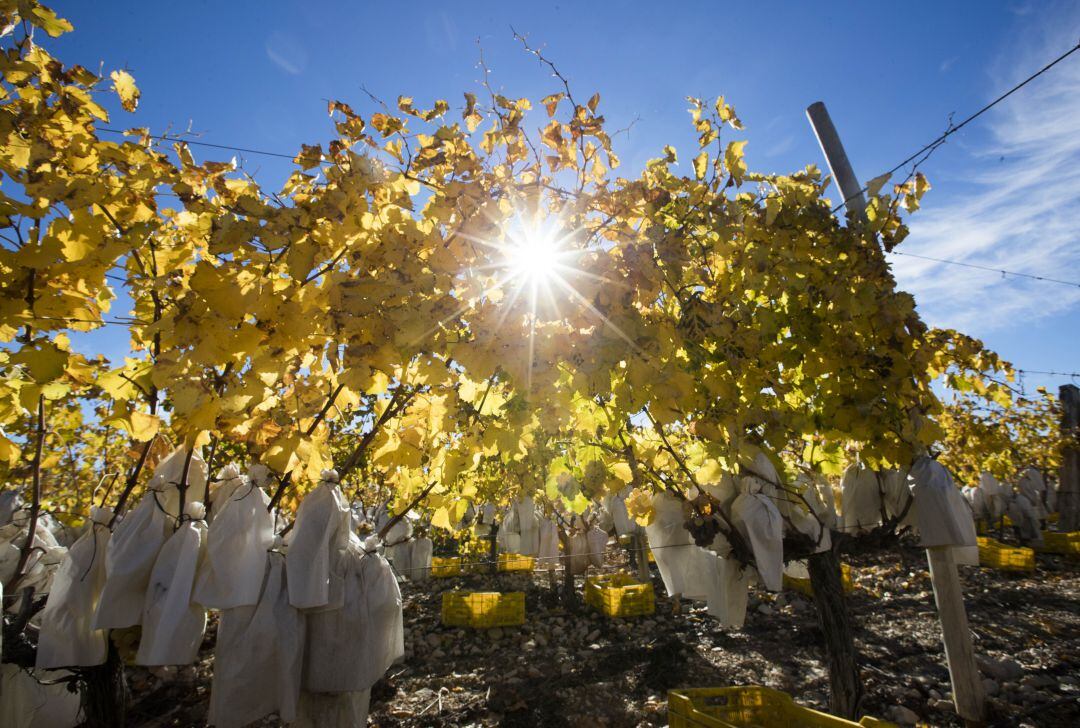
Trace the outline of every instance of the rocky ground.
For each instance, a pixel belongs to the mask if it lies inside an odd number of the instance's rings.
[[[573,611],[562,605],[546,574],[458,577],[420,585],[405,583],[406,659],[372,690],[371,724],[381,726],[650,726],[667,724],[666,690],[679,687],[761,684],[788,692],[801,704],[825,710],[828,690],[821,638],[812,601],[795,593],[754,592],[744,629],[720,629],[700,605],[684,604],[676,615],[656,577],[657,613],[649,619],[611,620],[585,610]],[[1080,563],[1040,553],[1036,574],[1016,576],[981,568],[960,567],[968,608],[995,726],[1080,726]],[[942,726],[961,725],[950,701],[949,682],[924,553],[913,546],[896,553],[851,559],[858,587],[850,597],[858,648],[863,657],[867,712],[877,717]],[[206,717],[213,634],[209,633],[202,663],[179,673],[154,673],[132,668],[135,719],[143,725],[196,725]],[[469,630],[441,627],[438,613],[442,591],[453,587],[526,591],[527,619],[524,627]]]

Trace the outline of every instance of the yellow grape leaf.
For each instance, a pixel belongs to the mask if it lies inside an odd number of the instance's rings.
[[[447,530],[453,530],[448,511],[445,507],[440,507],[435,511],[430,524],[435,527]]]
[[[704,179],[707,169],[709,157],[707,152],[702,152],[693,159],[693,164],[695,175],[697,179]]]
[[[130,433],[133,439],[142,442],[146,442],[156,435],[160,427],[160,420],[157,416],[136,411],[133,411],[130,416],[130,422],[131,426]]]
[[[633,480],[633,473],[628,463],[623,462],[619,462],[612,465],[610,469],[615,476],[624,483],[630,484]]]
[[[20,457],[20,449],[17,444],[0,433],[0,463],[6,462],[9,467],[14,467]]]
[[[123,109],[129,112],[135,112],[141,95],[140,91],[136,85],[133,77],[127,71],[119,70],[111,72],[110,77],[113,82],[113,89],[119,96]]]
[[[52,342],[42,342],[39,349],[25,348],[12,357],[12,362],[24,365],[33,380],[40,384],[51,382],[63,375],[68,361],[69,353],[59,348]]]

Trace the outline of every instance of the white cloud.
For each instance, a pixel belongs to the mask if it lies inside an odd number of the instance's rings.
[[[279,32],[272,32],[265,42],[265,50],[268,57],[274,64],[291,75],[300,75],[306,67],[308,58],[307,53],[301,44],[291,37]]]
[[[947,203],[937,206],[931,197],[924,201],[927,209],[916,214],[911,221],[912,234],[898,250],[1068,280],[1080,278],[1080,126],[1080,52],[1059,64],[976,122],[984,124],[990,140],[972,153],[965,192],[949,196]],[[1080,289],[964,268],[899,256],[890,258],[901,287],[914,293],[928,322],[978,332],[1025,325],[1038,318],[1060,313],[1080,304]],[[1013,46],[1029,50],[1001,58],[1001,66],[1009,71],[994,78],[993,87],[1009,87],[1074,44],[1080,13],[1073,10],[1042,14],[1043,27],[1033,28]]]

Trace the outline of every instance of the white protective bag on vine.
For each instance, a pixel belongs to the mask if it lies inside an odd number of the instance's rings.
[[[268,550],[274,542],[274,514],[267,510],[270,500],[263,490],[238,475],[233,481],[238,485],[215,503],[216,516],[208,527],[205,560],[200,569],[193,596],[194,601],[209,609],[230,609],[236,607],[253,605],[258,601],[263,585]]]
[[[630,517],[628,511],[625,500],[626,496],[626,490],[617,494],[606,496],[603,501],[604,508],[610,515],[612,521],[612,525],[616,536],[631,535],[637,531],[636,525]]]
[[[407,515],[399,520],[389,529],[383,540],[385,556],[392,565],[399,576],[409,576],[412,569],[411,559],[412,549],[412,544],[410,540],[413,534],[413,526]]]
[[[1048,514],[1044,498],[1047,488],[1042,473],[1036,468],[1028,466],[1023,472],[1017,483],[1017,488],[1033,506],[1036,520],[1044,520]]]
[[[93,626],[97,629],[124,628],[142,623],[143,609],[151,573],[160,550],[171,533],[171,519],[159,504],[160,493],[148,490],[136,507],[125,515],[115,526],[107,547],[105,559],[106,580],[100,596]]]
[[[537,557],[537,568],[545,570],[557,568],[560,556],[558,526],[551,519],[541,518],[538,527],[539,541],[539,547]]]
[[[694,567],[693,561],[696,557],[691,536],[684,526],[685,519],[681,500],[665,492],[660,492],[653,497],[652,504],[654,512],[653,520],[646,528],[646,535],[666,591],[673,597],[687,592],[687,576]]]
[[[750,569],[744,569],[737,559],[718,557],[713,563],[715,574],[709,585],[707,600],[708,614],[718,620],[723,626],[739,630],[744,625],[747,608],[748,594],[750,583]]]
[[[524,497],[514,502],[513,507],[517,520],[518,531],[520,535],[517,553],[534,557],[539,551],[539,523],[536,513],[535,503],[531,497]]]
[[[808,475],[799,474],[791,491],[786,492],[787,497],[791,499],[788,506],[788,517],[795,531],[807,537],[816,545],[815,552],[821,552],[831,549],[830,517],[822,503],[816,485]]]
[[[516,507],[512,503],[504,512],[502,521],[498,525],[498,530],[496,534],[496,543],[498,552],[520,554],[521,544],[521,538],[518,514]]]
[[[296,721],[290,724],[290,728],[356,728],[366,726],[369,710],[371,689],[359,692],[334,694],[301,692],[299,711]]]
[[[349,543],[351,518],[348,505],[340,489],[336,471],[326,469],[318,486],[305,497],[299,505],[286,556],[287,580],[290,603],[298,609],[339,609],[343,602],[343,558]]]
[[[954,552],[958,563],[971,565],[972,559],[978,564],[976,532],[972,511],[954,483],[947,469],[935,460],[925,455],[916,459],[911,468],[911,491],[915,500],[917,525],[922,547],[951,546],[960,548]]]
[[[214,520],[225,504],[237,491],[243,494],[242,488],[246,489],[250,484],[249,478],[241,473],[239,468],[235,463],[230,463],[221,469],[209,485],[209,496],[207,518],[208,526],[212,526]]]
[[[188,451],[182,447],[174,450],[158,463],[147,485],[148,489],[159,492],[159,502],[173,518],[179,518],[179,492],[178,487],[183,475],[184,465]],[[198,502],[204,504],[208,480],[208,468],[201,454],[201,448],[196,448],[192,454],[188,466],[185,496],[185,503]]]
[[[891,518],[900,518],[898,526],[916,526],[916,505],[911,490],[912,481],[907,471],[899,469],[889,469],[882,471],[879,475],[886,515]]]
[[[204,520],[205,510],[201,503],[193,502],[185,505],[183,522],[162,546],[150,576],[143,612],[141,636],[135,662],[141,665],[187,665],[195,661],[205,631],[206,621],[206,609],[191,600],[198,568],[204,556],[207,528]]]
[[[56,574],[44,609],[41,614],[36,660],[37,668],[49,668],[98,665],[104,663],[107,653],[107,631],[93,628],[92,623],[105,578],[105,558],[109,535],[107,525],[112,515],[111,509],[92,507],[89,527],[69,549]]]
[[[606,532],[596,527],[592,527],[586,533],[586,537],[588,557],[590,565],[598,568],[602,568],[604,564],[604,554],[607,546],[608,536]]]
[[[1039,546],[1042,542],[1041,529],[1036,509],[1029,499],[1022,493],[1018,491],[1008,503],[1006,513],[1023,540]]]
[[[780,591],[782,587],[783,555],[783,523],[782,518],[772,499],[763,493],[743,492],[735,500],[731,509],[733,525],[752,550],[756,568],[766,589],[770,591]]]
[[[296,720],[300,693],[305,641],[305,616],[290,605],[286,579],[285,556],[275,551],[268,554],[261,591],[256,604],[223,610],[218,628],[208,722],[219,728],[232,728],[246,725],[275,712],[285,723]]]
[[[19,590],[28,586],[35,586],[35,592],[46,592],[55,571],[67,550],[59,545],[54,535],[47,527],[44,522],[39,519],[35,527],[34,549],[30,554],[24,567],[24,576],[18,586]],[[0,528],[0,585],[9,585],[15,574],[29,527],[29,514],[24,508],[14,514],[11,522]]]
[[[876,474],[861,464],[856,463],[849,466],[844,472],[841,480],[842,498],[841,510],[842,528],[844,532],[852,535],[868,532],[881,524],[882,500],[878,479]]]
[[[996,524],[1001,517],[1005,513],[1008,497],[1007,489],[989,472],[983,471],[980,475],[978,490],[984,493],[985,509],[986,517],[992,524]]]
[[[81,724],[79,695],[68,690],[67,685],[59,680],[70,675],[68,671],[28,671],[14,664],[4,663],[0,665],[0,725],[4,728],[72,728]]]
[[[23,502],[19,492],[15,490],[7,490],[0,493],[0,527],[6,526],[11,522],[15,512],[22,508]]]
[[[427,581],[430,577],[433,549],[433,543],[431,539],[426,537],[421,537],[412,541],[410,558],[411,570],[407,575],[411,580],[422,582]]]
[[[580,531],[571,534],[569,540],[570,551],[568,555],[568,566],[572,574],[577,575],[586,573],[589,565],[589,559],[588,552],[589,548],[588,537],[584,531]]]
[[[384,675],[387,669],[404,655],[403,621],[401,596],[397,582],[387,561],[377,553],[377,540],[371,537],[362,548],[355,541],[345,555],[344,603],[342,608],[307,614],[307,640],[302,684],[305,691],[315,693],[352,693],[367,690]]]

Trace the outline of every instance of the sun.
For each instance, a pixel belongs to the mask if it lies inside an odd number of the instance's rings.
[[[507,231],[504,249],[506,276],[522,285],[533,286],[550,284],[557,277],[567,272],[569,259],[573,252],[566,247],[566,240],[560,236],[558,228],[550,221],[542,221],[537,224],[524,222],[519,219]]]

